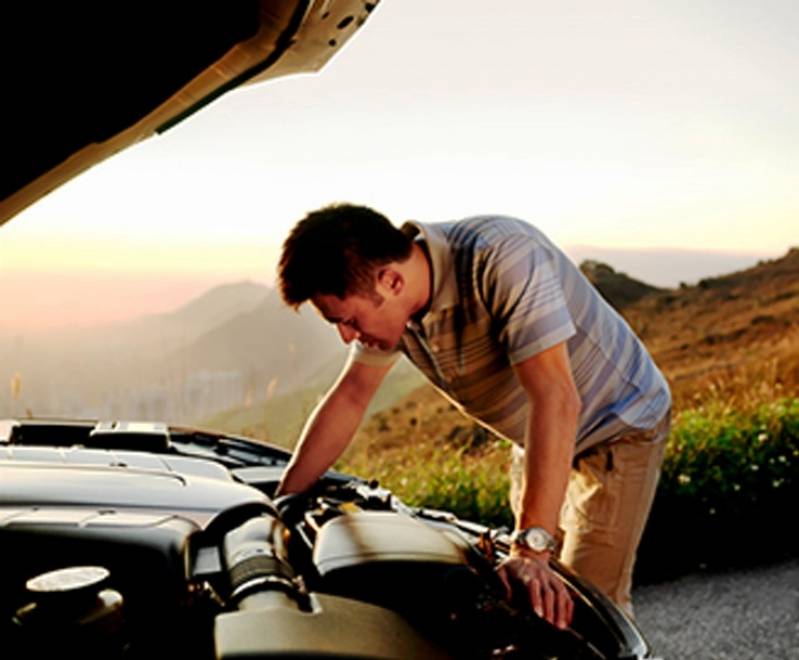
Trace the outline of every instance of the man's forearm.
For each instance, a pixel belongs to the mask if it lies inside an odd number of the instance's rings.
[[[304,491],[314,483],[339,457],[352,439],[375,392],[389,370],[391,365],[374,367],[350,360],[346,365],[339,379],[310,417],[304,428],[292,458],[281,480],[277,494],[283,494]]]
[[[528,424],[526,433],[524,474],[518,518],[516,524],[519,529],[536,526],[542,527],[554,534],[558,526],[559,516],[566,490],[575,443],[581,404],[580,396],[574,383],[566,343],[562,342],[514,366],[521,385],[528,395],[529,405]],[[531,605],[539,615],[563,629],[570,623],[573,612],[573,602],[563,582],[555,577],[548,564],[549,552],[537,552],[523,546],[513,545],[508,558],[500,565],[499,574],[510,593],[512,580],[521,583],[529,592]]]
[[[517,528],[541,526],[554,534],[558,526],[560,512],[566,492],[575,443],[579,410],[579,402],[567,394],[555,395],[540,398],[532,404],[528,424],[525,452],[525,468]]]
[[[347,399],[346,393],[334,390],[314,411],[307,422],[291,460],[282,478],[277,494],[284,494],[303,491],[309,487],[337,460],[349,443],[362,419],[365,407]]]
[[[531,401],[526,440],[525,466],[517,528],[542,527],[554,535],[558,527],[559,515],[567,484],[575,439],[580,402],[568,387],[560,395],[549,392],[543,395],[531,396]],[[573,615],[573,601],[564,583],[554,575],[549,564],[550,554],[549,550],[537,551],[523,545],[513,544],[508,557],[497,569],[509,596],[520,587],[529,594],[530,604],[538,615],[562,629],[568,627]]]

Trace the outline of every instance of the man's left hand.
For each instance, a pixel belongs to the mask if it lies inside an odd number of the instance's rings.
[[[573,612],[573,601],[566,587],[549,566],[549,553],[537,553],[520,549],[512,548],[509,557],[498,566],[497,572],[505,587],[507,598],[511,598],[515,584],[517,590],[521,589],[528,594],[531,605],[536,614],[560,629],[564,629],[571,623]]]

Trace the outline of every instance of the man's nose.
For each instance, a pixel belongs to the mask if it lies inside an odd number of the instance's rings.
[[[352,340],[357,339],[359,335],[358,331],[351,327],[343,324],[336,324],[340,335],[345,344],[349,344]]]

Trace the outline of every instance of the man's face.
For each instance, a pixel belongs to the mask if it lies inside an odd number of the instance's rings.
[[[336,326],[343,341],[348,344],[356,339],[366,346],[388,352],[396,347],[404,330],[408,319],[393,296],[385,297],[377,293],[369,295],[351,294],[342,299],[334,295],[320,294],[311,298],[311,303],[326,320]]]

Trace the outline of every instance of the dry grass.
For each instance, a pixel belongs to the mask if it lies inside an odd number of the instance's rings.
[[[625,316],[644,342],[670,381],[677,409],[694,406],[708,398],[724,398],[731,405],[749,407],[770,397],[795,396],[799,393],[799,250],[794,249],[781,259],[763,263],[751,269],[716,279],[704,280],[697,286],[653,295],[623,310]]]
[[[683,413],[702,416],[709,431],[734,417],[743,420],[759,417],[772,402],[799,398],[799,251],[793,250],[783,259],[762,264],[750,270],[678,290],[654,294],[623,310],[626,317],[642,338],[672,386],[676,424],[678,428]],[[338,466],[347,471],[379,480],[406,500],[454,509],[465,515],[484,506],[477,518],[508,521],[504,498],[507,489],[508,443],[488,435],[446,402],[427,385],[412,393],[392,408],[369,419]],[[489,489],[493,494],[480,494],[480,489]]]

